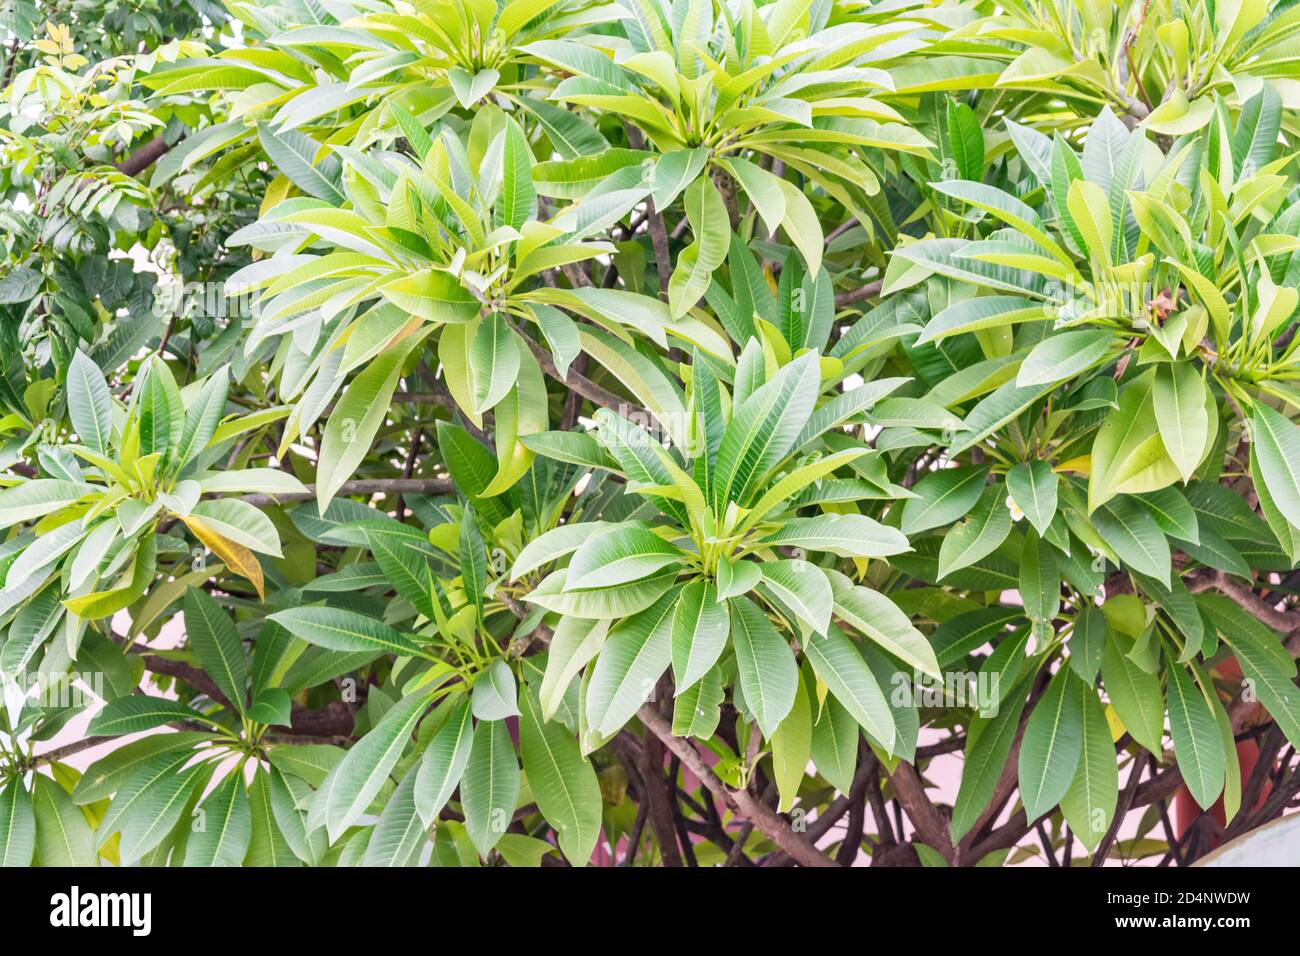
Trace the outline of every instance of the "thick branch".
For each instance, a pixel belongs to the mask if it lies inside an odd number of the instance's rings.
[[[835,298],[835,307],[838,309],[860,301],[878,296],[883,288],[883,280],[876,280],[849,291],[837,294]]]
[[[119,170],[129,176],[134,176],[146,169],[169,151],[172,147],[160,135],[151,140],[121,162],[116,165]]]
[[[895,792],[918,835],[924,843],[942,855],[950,864],[953,860],[954,853],[951,841],[950,828],[947,822],[925,793],[924,785],[916,769],[906,761],[900,761],[891,776]]]

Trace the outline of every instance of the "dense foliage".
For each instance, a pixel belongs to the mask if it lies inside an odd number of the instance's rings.
[[[7,1],[0,124],[0,682],[0,861],[6,864],[633,865],[983,865],[1193,859],[1298,802],[1300,564],[1300,169],[1300,5],[1289,0],[774,0],[133,0]],[[1200,809],[1171,824],[1176,792]]]

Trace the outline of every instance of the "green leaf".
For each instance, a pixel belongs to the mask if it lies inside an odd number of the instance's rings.
[[[947,134],[949,148],[956,166],[956,171],[962,179],[977,181],[983,178],[985,162],[985,146],[980,123],[973,109],[969,106],[949,98],[946,102]]]
[[[1095,680],[1101,665],[1106,640],[1107,624],[1104,613],[1095,604],[1087,604],[1078,614],[1068,641],[1068,664],[1089,687]]]
[[[727,502],[746,503],[762,478],[779,464],[794,448],[795,442],[813,410],[820,387],[820,372],[817,353],[807,353],[784,367],[771,379],[738,404],[726,428],[718,451],[714,473],[713,498],[715,511],[723,511]]]
[[[470,367],[474,398],[474,413],[479,416],[499,404],[516,382],[520,368],[520,355],[515,336],[500,313],[494,312],[483,320],[474,336],[469,355]]]
[[[205,783],[212,771],[212,764],[197,763],[181,769],[173,762],[167,761],[139,769],[121,788],[97,830],[100,848],[112,832],[120,831],[119,855],[123,863],[136,861],[165,840],[181,819],[193,793]]]
[[[847,576],[830,570],[827,575],[830,579],[833,593],[835,615],[887,651],[923,673],[941,679],[940,667],[933,649],[923,634],[913,626],[907,615],[888,597],[864,586],[854,585]]]
[[[1057,495],[1059,478],[1047,461],[1036,460],[1031,462],[1022,462],[1012,467],[1007,475],[1006,484],[1010,496],[1041,536],[1045,534],[1057,510]]]
[[[731,621],[730,630],[737,661],[738,681],[746,702],[765,737],[770,739],[777,727],[793,707],[798,675],[794,657],[788,645],[758,606],[744,596],[727,600]]]
[[[995,714],[987,716],[978,713],[973,716],[967,735],[965,762],[951,822],[951,832],[953,840],[961,840],[970,830],[988,807],[1014,744],[1026,698],[1023,690],[1010,693]]]
[[[223,780],[204,800],[200,806],[198,819],[202,819],[202,828],[195,827],[186,844],[184,861],[186,866],[210,867],[215,866],[239,866],[243,863],[252,840],[252,813],[241,772],[231,772]]]
[[[759,563],[761,578],[758,585],[759,592],[770,601],[774,600],[781,609],[786,610],[815,633],[824,634],[830,622],[833,604],[832,590],[825,572],[818,566],[799,559],[787,559]]]
[[[1114,745],[1103,708],[1090,683],[1075,679],[1070,681],[1070,690],[1078,695],[1082,718],[1081,724],[1082,742],[1078,767],[1069,788],[1060,801],[1064,816],[1072,831],[1089,851],[1094,851],[1109,828],[1115,812],[1118,798],[1118,770]]]
[[[857,763],[859,734],[858,724],[846,708],[833,696],[828,695],[821,705],[820,712],[813,726],[810,755],[817,771],[839,791],[847,795],[852,788]]]
[[[563,616],[574,616],[597,619],[623,618],[650,607],[666,592],[674,586],[678,571],[671,570],[656,576],[617,586],[604,586],[588,590],[569,590],[565,587],[567,568],[552,573],[523,599],[529,602],[538,605]]]
[[[1165,708],[1158,678],[1142,670],[1123,653],[1113,632],[1108,632],[1102,659],[1102,678],[1108,696],[1117,716],[1134,739],[1151,753],[1160,753],[1164,729]]]
[[[317,474],[317,489],[319,509],[322,516],[339,489],[370,451],[370,445],[389,412],[390,400],[398,382],[405,359],[427,333],[426,329],[407,337],[379,354],[350,384],[328,419],[321,442]]]
[[[31,799],[18,780],[11,778],[0,793],[0,867],[27,867],[31,865],[36,846],[36,824]]]
[[[516,700],[518,692],[514,675],[504,658],[497,657],[488,668],[480,673],[474,683],[472,694],[472,708],[474,717],[480,720],[499,720],[518,715]]]
[[[1170,586],[1172,563],[1168,541],[1150,514],[1131,498],[1115,498],[1092,514],[1095,530],[1126,566],[1160,581],[1166,588]]]
[[[544,720],[550,721],[559,710],[566,693],[581,670],[599,653],[607,638],[610,625],[609,620],[593,620],[570,616],[561,617],[555,629],[549,646],[546,667],[539,692],[539,700]]]
[[[1181,665],[1172,662],[1168,668],[1168,704],[1169,724],[1179,770],[1190,792],[1202,809],[1209,810],[1217,800],[1224,787],[1225,759],[1215,715],[1201,692]]]
[[[1067,205],[1070,216],[1083,239],[1083,244],[1091,256],[1105,266],[1113,264],[1112,251],[1112,215],[1105,194],[1100,186],[1083,179],[1077,179],[1070,183],[1067,194]]]
[[[461,800],[470,839],[481,856],[486,856],[509,826],[518,800],[520,781],[519,766],[509,730],[504,721],[480,721],[474,730],[471,755],[461,783]]]
[[[1126,386],[1119,392],[1119,410],[1106,417],[1098,431],[1091,450],[1091,469],[1088,492],[1088,510],[1092,511],[1118,494],[1149,492],[1171,485],[1180,478],[1177,467],[1166,451],[1160,435],[1152,398],[1154,375],[1145,375]]]
[[[72,793],[73,801],[80,805],[90,804],[108,797],[118,790],[137,768],[150,762],[162,755],[170,753],[192,752],[197,744],[211,738],[210,733],[183,731],[181,732],[152,734],[122,745],[90,765],[77,782]]]
[[[514,119],[506,119],[504,137],[502,193],[496,207],[502,224],[518,230],[528,218],[536,198],[532,177],[532,153],[524,134]]]
[[[679,696],[703,678],[717,662],[726,646],[729,635],[730,619],[727,608],[720,603],[718,591],[712,583],[698,580],[688,583],[679,593],[672,622],[671,659],[675,685],[675,696]],[[552,655],[556,643],[552,640]]]
[[[1220,636],[1234,651],[1246,679],[1258,698],[1292,744],[1300,740],[1300,690],[1295,686],[1296,664],[1274,632],[1225,597],[1211,594],[1197,595],[1198,604]]]
[[[316,796],[332,843],[360,817],[380,790],[408,744],[416,725],[422,717],[429,702],[426,696],[417,694],[404,698],[389,709],[378,723],[353,746],[331,772]]]
[[[778,530],[762,539],[764,545],[777,545],[831,553],[844,557],[881,558],[903,553],[911,549],[906,537],[899,531],[860,514],[823,514],[811,517],[795,517],[784,522]]]
[[[148,365],[138,402],[140,445],[140,453],[146,456],[157,452],[165,461],[169,452],[179,444],[184,422],[184,409],[179,389],[169,368],[160,358],[155,357]]]
[[[418,814],[427,826],[432,824],[459,784],[469,761],[473,740],[473,729],[470,700],[459,696],[451,705],[451,709],[431,740],[422,757],[415,784],[414,798]]]
[[[909,536],[934,528],[950,524],[967,515],[983,495],[989,468],[985,466],[964,466],[953,468],[944,468],[926,475],[912,489],[916,497],[907,500],[902,510],[902,532]]]
[[[333,164],[323,160],[318,168],[313,161],[322,148],[320,144],[305,134],[291,130],[276,132],[266,122],[258,122],[258,138],[267,155],[286,177],[305,193],[337,206],[345,205],[346,198],[339,188],[331,172],[338,167],[337,159]]]
[[[193,398],[186,409],[181,435],[174,458],[178,467],[188,464],[207,446],[215,434],[219,423],[226,411],[229,383],[229,369],[223,366],[208,379]]]
[[[82,499],[96,490],[95,486],[80,482],[55,479],[33,479],[0,491],[0,529],[43,516]]]
[[[712,274],[726,259],[730,243],[730,225],[726,207],[721,195],[709,176],[698,176],[685,190],[685,209],[694,237],[693,243],[679,254],[668,288],[670,311],[674,319],[683,316],[702,298],[710,283]]]
[[[399,632],[379,621],[341,608],[321,607],[298,607],[270,614],[268,619],[280,625],[292,634],[311,644],[332,650],[348,652],[375,651],[410,656],[421,656],[424,650],[410,636]]]
[[[89,735],[115,736],[142,731],[170,723],[182,721],[193,721],[208,722],[201,714],[180,702],[160,697],[134,695],[110,701],[91,721],[87,729]]]
[[[679,549],[649,529],[636,527],[621,527],[607,530],[591,535],[580,545],[569,564],[565,590],[607,587],[641,580],[683,561],[685,556]]]
[[[428,837],[428,828],[417,811],[415,795],[419,768],[413,768],[408,771],[391,796],[372,833],[366,848],[363,866],[410,866],[418,863],[417,858]]]
[[[1251,421],[1252,450],[1259,466],[1258,470],[1273,505],[1292,527],[1300,527],[1300,427],[1278,412],[1261,402],[1255,405]]]
[[[73,428],[82,443],[102,454],[108,453],[111,444],[113,403],[104,375],[94,362],[79,350],[74,353],[67,372],[67,399],[69,415]]]
[[[724,556],[719,559],[717,572],[718,600],[721,601],[747,593],[757,585],[762,576],[759,564],[751,561],[732,560]]]
[[[560,723],[545,721],[536,694],[526,688],[520,696],[520,743],[524,769],[533,796],[544,818],[555,829],[560,847],[571,864],[582,867],[589,860],[600,836],[602,824],[602,802],[600,788],[594,768],[581,754],[577,741]]]
[[[1203,457],[1207,445],[1212,438],[1207,403],[1206,387],[1195,365],[1189,361],[1169,363],[1163,363],[1157,368],[1152,393],[1155,413],[1160,435],[1167,453],[1177,467],[1184,482],[1189,481]]]
[[[1033,348],[1020,366],[1016,381],[1017,387],[1028,387],[1055,383],[1067,380],[1086,371],[1104,359],[1110,350],[1114,335],[1109,329],[1090,329],[1058,333],[1040,342]]]
[[[973,565],[999,548],[1012,530],[1012,517],[1005,503],[1004,489],[1000,484],[987,487],[972,511],[966,518],[958,522],[944,538],[938,555],[938,573],[941,580],[953,571]]]
[[[586,688],[585,707],[589,726],[601,739],[610,737],[620,729],[652,695],[658,681],[670,664],[674,611],[680,592],[674,591],[662,596],[650,607],[621,621],[612,627],[596,661]]]
[[[1035,634],[1040,637],[1052,634],[1053,622],[1060,610],[1061,600],[1060,594],[1061,578],[1056,552],[1033,532],[1028,532],[1025,537],[1019,572],[1019,589],[1026,615],[1032,622]]]
[[[247,684],[247,666],[243,647],[234,624],[213,598],[198,588],[189,588],[184,599],[184,617],[187,642],[198,658],[201,666],[239,711],[243,713]]]
[[[38,773],[32,777],[33,788],[31,796],[32,808],[36,823],[35,857],[41,867],[92,867],[98,865],[94,836],[86,816],[65,791],[54,779]],[[0,794],[0,805],[5,797]]]
[[[1065,796],[1078,769],[1083,743],[1083,716],[1082,699],[1071,683],[1079,681],[1067,667],[1056,674],[1028,720],[1021,746],[1018,767],[1020,788],[1027,819],[1033,821],[1052,809]]]
[[[805,653],[817,674],[836,698],[875,742],[892,754],[897,736],[893,715],[888,702],[871,670],[853,643],[837,627],[831,627],[825,636],[814,636],[804,646]],[[746,691],[746,701],[752,699]]]

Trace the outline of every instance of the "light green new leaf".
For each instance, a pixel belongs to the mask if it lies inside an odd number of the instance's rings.
[[[778,813],[787,813],[793,806],[806,773],[811,754],[812,742],[812,711],[808,693],[800,676],[797,683],[793,706],[771,737],[773,772],[779,795]]]
[[[1184,482],[1189,481],[1200,462],[1212,437],[1206,399],[1206,387],[1195,365],[1189,361],[1160,364],[1156,372],[1152,393],[1155,415],[1162,441],[1169,456],[1178,468]]]

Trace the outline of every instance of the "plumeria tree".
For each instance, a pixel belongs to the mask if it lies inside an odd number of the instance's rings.
[[[0,861],[7,865],[878,866],[1190,862],[1300,805],[1300,591],[1300,321],[1299,7],[1286,1],[965,3],[958,0],[311,0],[41,5],[5,4],[0,195]]]

